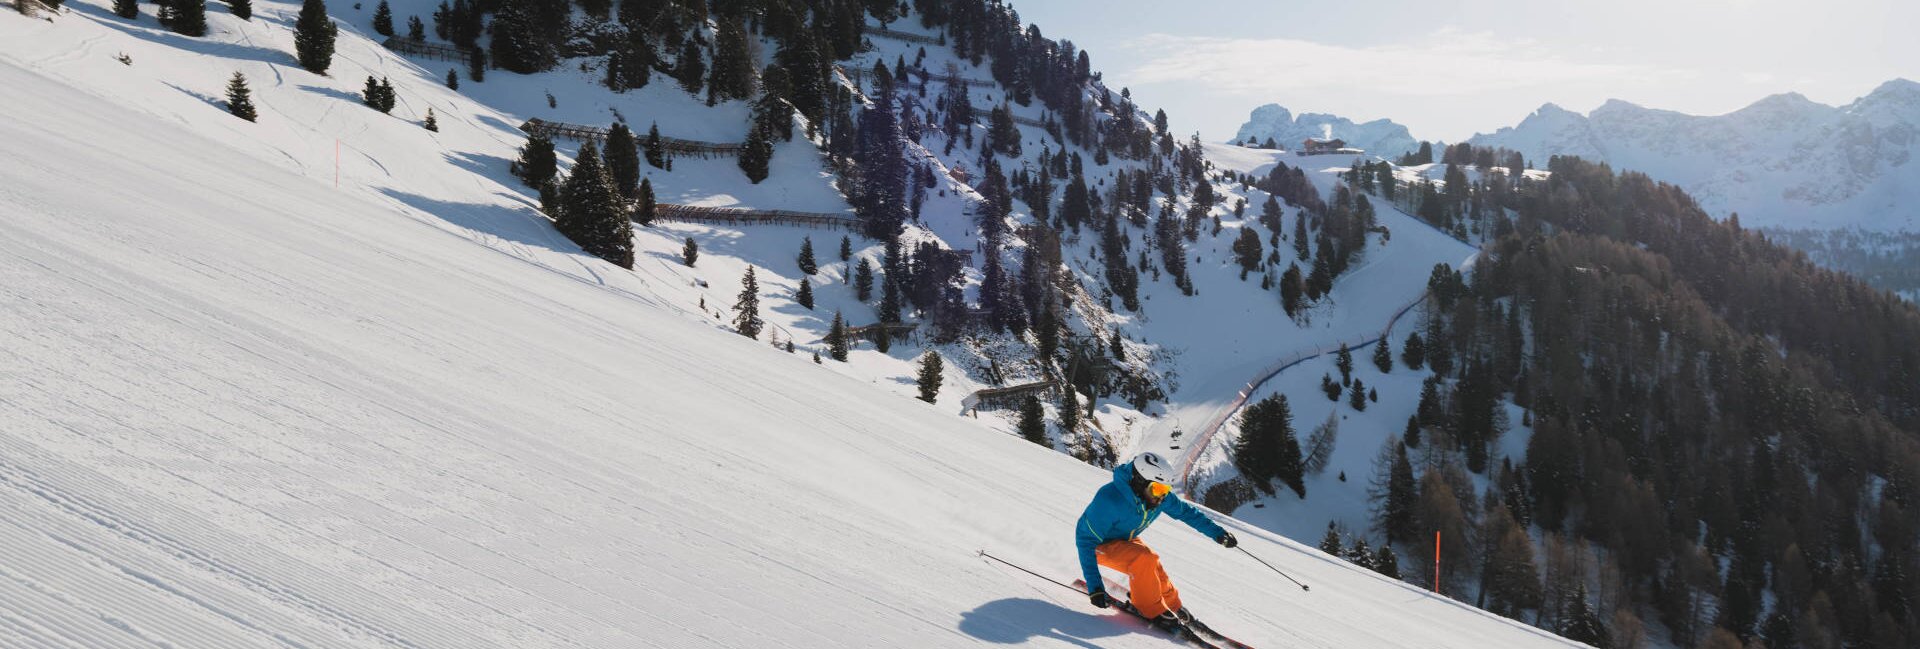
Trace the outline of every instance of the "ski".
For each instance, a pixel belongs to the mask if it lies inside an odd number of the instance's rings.
[[[1180,632],[1172,635],[1176,638],[1201,649],[1253,649],[1209,630],[1197,627],[1205,627],[1197,624],[1187,625]],[[1150,628],[1154,628],[1150,619],[1142,614],[1129,603],[1129,594],[1124,587],[1110,583],[1107,587],[1112,606],[1147,623]],[[1076,579],[1073,583],[1074,587],[1086,593],[1087,585],[1083,579]],[[1213,642],[1202,635],[1211,637],[1230,644],[1223,646]]]

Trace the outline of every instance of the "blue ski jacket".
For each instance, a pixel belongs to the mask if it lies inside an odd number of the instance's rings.
[[[1084,578],[1090,592],[1104,590],[1104,583],[1098,568],[1095,547],[1111,541],[1136,539],[1163,512],[1183,522],[1211,539],[1218,539],[1225,531],[1203,513],[1184,501],[1176,494],[1168,494],[1157,507],[1149,509],[1133,492],[1129,484],[1132,474],[1131,464],[1122,464],[1114,469],[1112,480],[1100,488],[1079,519],[1076,532],[1076,543]]]

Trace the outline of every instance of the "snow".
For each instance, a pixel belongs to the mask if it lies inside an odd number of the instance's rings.
[[[1054,576],[1077,573],[1067,528],[1106,473],[1012,437],[1006,416],[958,417],[976,383],[953,355],[936,405],[910,399],[917,347],[857,351],[849,364],[811,360],[835,309],[856,325],[876,317],[846,286],[837,230],[668,224],[636,229],[636,267],[627,272],[583,255],[534,210],[535,197],[506,171],[529,117],[602,126],[621,116],[640,133],[656,122],[665,136],[734,142],[748,111],[739,101],[709,107],[663,77],[624,95],[600,89],[592,66],[524,76],[497,70],[454,91],[442,85],[450,62],[407,60],[362,35],[375,3],[332,7],[342,29],[330,77],[293,66],[290,2],[257,2],[251,23],[213,7],[208,38],[182,37],[111,15],[104,0],[77,0],[48,22],[0,17],[0,78],[19,117],[0,126],[0,440],[0,646],[970,646],[1170,646],[1163,640],[1085,607],[1082,598],[979,560],[982,547]],[[1225,249],[1244,222],[1217,207],[1227,229],[1194,245],[1201,297],[1180,297],[1167,280],[1143,284],[1146,311],[1092,324],[1119,328],[1159,369],[1185,372],[1170,416],[1154,419],[1110,401],[1097,404],[1099,426],[1127,447],[1229,396],[1272,358],[1379,326],[1390,310],[1416,296],[1432,263],[1458,263],[1472,251],[1382,206],[1394,237],[1343,281],[1307,326],[1286,321],[1273,294],[1238,280]],[[1310,597],[1171,523],[1150,535],[1196,611],[1255,645],[1522,646],[1561,644],[1541,633],[1377,577],[1230,520],[1251,550],[1316,586]],[[643,167],[663,202],[837,212],[848,210],[813,145],[780,143],[769,182],[749,185],[731,160],[675,159],[672,171]],[[943,175],[973,154],[945,156],[916,235],[971,246],[970,189]],[[757,343],[725,332],[740,276],[755,267],[769,329]],[[219,94],[234,70],[247,73],[262,117],[253,125],[226,115]],[[811,312],[788,299],[801,276],[793,257],[809,235],[820,264]],[[366,76],[391,77],[400,101],[392,116],[359,105]],[[1270,164],[1276,153],[1209,146],[1234,169]],[[931,46],[928,68],[990,75]],[[1314,158],[1323,192],[1351,159]],[[397,0],[395,22],[432,12],[429,0]],[[915,54],[918,47],[874,37],[876,58]],[[1084,272],[1096,237],[1087,237],[1066,254]],[[687,237],[703,250],[693,268],[679,261]],[[1051,138],[1022,125],[1029,156]],[[998,88],[971,89],[983,116]],[[855,263],[882,253],[856,236]],[[1088,167],[1089,182],[1111,177],[1115,164]],[[418,126],[432,106],[441,132]]]
[[[1225,457],[1219,448],[1231,442],[1231,432],[1211,439],[1212,445],[1202,448],[1198,434],[1210,423],[1232,418],[1248,386],[1301,359],[1334,353],[1342,342],[1354,347],[1379,336],[1390,323],[1423,296],[1427,278],[1436,264],[1464,267],[1477,255],[1475,249],[1382,202],[1374,202],[1379,223],[1392,233],[1389,239],[1372,234],[1366,255],[1335,282],[1332,296],[1300,322],[1289,320],[1272,297],[1255,304],[1240,303],[1239,313],[1196,309],[1155,314],[1156,325],[1175,330],[1202,332],[1207,343],[1182,349],[1181,360],[1188,373],[1161,422],[1136,448],[1181,458],[1192,457],[1195,473],[1204,476]],[[1209,143],[1207,157],[1223,168],[1262,176],[1277,162],[1304,168],[1325,196],[1330,196],[1338,173],[1351,168],[1356,156],[1338,155],[1300,157],[1283,152]],[[1274,528],[1297,540],[1316,540],[1324,525],[1302,537],[1286,527]],[[1319,421],[1295,412],[1296,427],[1304,429]],[[1231,277],[1216,277],[1200,286],[1222,286]],[[1217,273],[1238,273],[1223,266],[1205,269]],[[1205,485],[1190,482],[1187,487],[1197,489]]]
[[[540,254],[362,189],[336,189],[210,113],[177,120],[103,99],[23,66],[11,45],[0,70],[22,119],[0,122],[0,285],[7,372],[0,388],[0,526],[10,558],[0,570],[0,645],[37,647],[901,646],[1170,646],[1170,642],[1086,608],[1079,597],[977,559],[981,547],[1055,575],[1073,574],[1067,526],[1105,473],[701,323],[677,307],[668,276],[614,269],[551,239]],[[1372,575],[1231,521],[1250,549],[1316,587],[1309,595],[1171,524],[1151,534],[1196,610],[1255,645],[1476,647],[1562,644],[1543,633]],[[19,22],[0,22],[10,43],[21,43]]]
[[[1647,174],[1682,187],[1716,217],[1739,213],[1743,224],[1759,227],[1830,229],[1852,227],[1883,232],[1920,229],[1920,164],[1913,163],[1920,146],[1920,83],[1896,78],[1846,106],[1826,106],[1795,93],[1774,95],[1722,116],[1697,116],[1643,107],[1613,99],[1584,116],[1548,103],[1518,125],[1469,139],[1472,144],[1515,149],[1541,168],[1551,155],[1575,155]]]

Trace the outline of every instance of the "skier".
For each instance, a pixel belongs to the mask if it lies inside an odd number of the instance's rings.
[[[1159,628],[1176,634],[1193,621],[1192,615],[1185,610],[1156,553],[1137,537],[1163,512],[1183,522],[1229,549],[1238,545],[1235,537],[1172,492],[1173,473],[1166,459],[1155,453],[1147,452],[1113,470],[1113,479],[1098,490],[1077,523],[1076,543],[1091,604],[1104,609],[1111,603],[1098,568],[1103,565],[1128,574],[1131,607]]]

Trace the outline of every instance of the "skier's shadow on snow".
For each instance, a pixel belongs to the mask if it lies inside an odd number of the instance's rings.
[[[1000,644],[1021,644],[1037,637],[1046,637],[1093,649],[1099,648],[1086,640],[1132,634],[1139,630],[1107,616],[1095,615],[1067,608],[1053,602],[1027,598],[1008,598],[988,602],[962,614],[958,630],[980,640]]]

